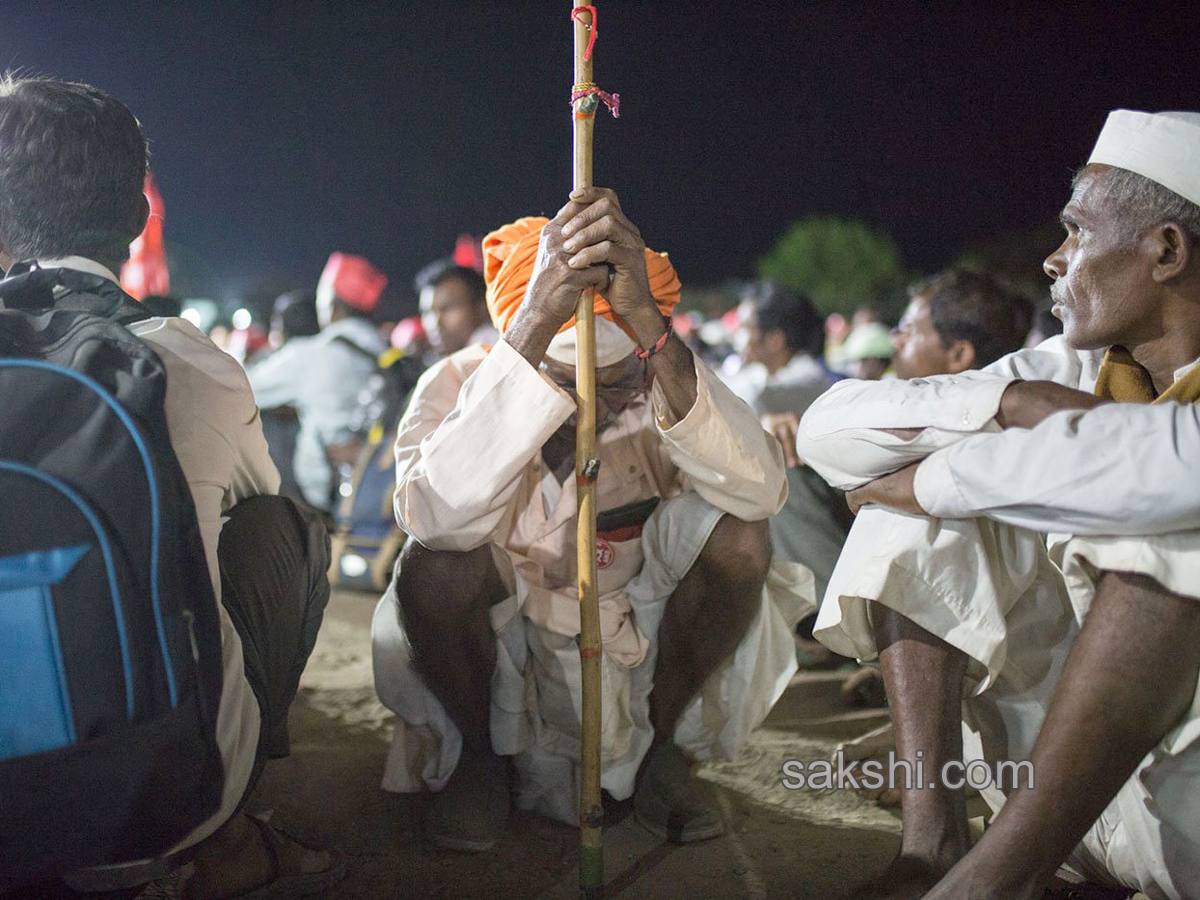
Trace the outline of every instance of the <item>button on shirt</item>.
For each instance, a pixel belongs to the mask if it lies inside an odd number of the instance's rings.
[[[318,508],[329,509],[333,472],[326,455],[327,446],[346,442],[352,438],[351,426],[359,394],[376,367],[373,357],[385,352],[386,345],[372,324],[361,318],[351,317],[333,322],[315,336],[293,339],[265,360],[251,367],[247,373],[257,404],[264,409],[286,405],[296,407],[300,424],[294,463],[296,479],[306,500]]]

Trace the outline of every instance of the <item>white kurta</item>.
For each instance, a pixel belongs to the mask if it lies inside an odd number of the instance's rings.
[[[500,573],[513,595],[491,610],[498,641],[498,663],[492,682],[491,736],[496,751],[517,757],[519,804],[575,824],[580,695],[578,653],[573,639],[579,628],[574,548],[576,499],[573,483],[561,487],[545,470],[540,448],[576,410],[572,399],[502,340],[490,352],[471,346],[426,372],[398,429],[396,515],[405,531],[432,549],[465,550],[491,544]],[[658,624],[670,593],[690,568],[724,512],[752,522],[775,514],[787,495],[782,453],[751,412],[697,361],[697,402],[684,419],[674,422],[659,389],[626,410],[599,437],[598,509],[606,510],[655,496],[664,498],[639,537],[598,543],[605,711],[602,754],[602,784],[617,798],[629,797],[638,766],[652,736],[647,714]],[[795,670],[791,629],[812,603],[811,575],[803,567],[774,562],[764,592],[762,610],[733,658],[709,679],[680,722],[675,739],[697,758],[729,757],[766,714]],[[391,591],[377,609],[373,629],[376,686],[382,701],[400,715],[383,783],[390,790],[440,789],[457,764],[462,736],[409,665],[411,652],[398,621]]]
[[[1200,599],[1200,531],[1159,532],[1198,525],[1194,462],[1170,457],[1200,443],[1197,435],[1181,436],[1173,430],[1197,421],[1192,407],[1107,407],[1087,413],[1060,413],[1032,431],[1000,431],[994,420],[1002,393],[1013,378],[1053,380],[1085,391],[1093,388],[1103,354],[1071,351],[1061,337],[1002,359],[983,372],[905,382],[841,384],[816,403],[802,422],[797,445],[803,457],[831,481],[849,489],[933,453],[917,470],[916,494],[926,509],[956,518],[912,517],[872,507],[861,511],[831,582],[814,633],[837,651],[871,660],[876,654],[867,600],[889,606],[968,654],[971,686],[964,712],[967,758],[1028,759],[1071,646],[1090,605],[1099,570],[1146,573],[1174,592]],[[1136,887],[1155,897],[1192,897],[1200,884],[1200,774],[1200,696],[1190,712],[1138,768],[1071,856],[1070,865],[1094,880]],[[910,440],[873,429],[925,428]],[[1003,794],[983,792],[994,807],[1003,803]],[[1096,536],[1035,533],[1071,530]]]

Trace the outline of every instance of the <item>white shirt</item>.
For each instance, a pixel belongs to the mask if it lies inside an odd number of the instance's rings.
[[[1109,404],[1090,411],[1065,411],[1049,417],[1033,429],[999,429],[994,420],[1003,392],[1015,378],[1054,380],[1089,392],[1094,386],[1103,352],[1070,350],[1060,335],[1032,349],[1018,351],[980,372],[905,381],[840,383],[804,417],[798,437],[798,451],[825,476],[851,488],[928,455],[917,469],[914,486],[917,501],[932,517],[943,518],[985,517],[1042,532],[1066,532],[1083,535],[1146,535],[1200,528],[1200,480],[1194,475],[1200,455],[1200,407],[1180,404]],[[873,429],[928,427],[914,439],[903,439]],[[1200,362],[1183,367],[1175,373],[1176,381]]]
[[[788,363],[773,373],[768,372],[767,367],[761,363],[749,363],[731,375],[721,377],[733,393],[750,405],[756,414],[801,413],[831,385],[830,376],[813,357],[804,353],[796,353],[789,359]]]
[[[493,542],[504,549],[520,584],[525,616],[550,631],[572,635],[578,631],[578,602],[575,592],[575,538],[576,492],[572,482],[547,496],[542,446],[575,410],[575,401],[502,340],[489,352],[475,345],[450,356],[423,374],[399,427],[395,450],[397,465],[395,514],[404,531],[430,549],[465,551]],[[656,382],[648,399],[629,406],[598,438],[597,509],[607,510],[654,496],[669,498],[693,489],[714,506],[749,522],[776,514],[788,494],[781,449],[748,409],[697,359],[697,401],[685,417],[675,421]],[[628,602],[618,591],[641,566],[640,543],[635,541],[628,557],[620,553],[611,568],[601,568],[598,577],[602,626],[607,651],[633,666],[647,649],[629,615]]]
[[[332,470],[326,455],[326,447],[350,440],[352,424],[360,392],[375,369],[375,363],[370,357],[384,353],[386,345],[373,325],[360,317],[351,317],[333,322],[316,335],[291,340],[262,362],[250,367],[248,375],[255,399],[263,409],[290,404],[297,409],[300,425],[294,462],[296,479],[307,501],[323,510],[329,507]]]
[[[849,490],[980,432],[1001,430],[994,420],[1003,393],[1014,380],[1049,380],[1090,392],[1097,379],[1103,351],[1077,351],[1068,347],[1060,335],[1032,348],[1011,353],[982,370],[920,379],[872,381],[845,380],[836,384],[810,407],[802,418],[797,436],[798,455],[837,488]],[[915,438],[901,438],[878,429],[923,429]]]
[[[217,717],[217,739],[226,774],[220,810],[178,845],[187,847],[208,836],[231,816],[247,786],[255,757],[260,727],[260,710],[245,674],[241,641],[222,602],[217,551],[223,515],[242,498],[279,491],[279,475],[269,457],[252,392],[240,365],[185,319],[156,317],[132,324],[127,328],[147,344],[161,360],[168,376],[164,408],[169,437],[192,495],[209,571],[217,601],[222,639],[223,682]],[[78,256],[37,262],[41,268],[69,268],[94,274],[118,283],[112,272],[95,262]]]

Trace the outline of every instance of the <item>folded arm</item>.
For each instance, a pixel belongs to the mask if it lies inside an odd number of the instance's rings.
[[[1200,527],[1200,408],[1176,404],[1153,405],[1111,404],[1089,411],[1059,412],[1030,430],[1015,428],[1002,433],[973,436],[928,458],[914,472],[913,492],[916,502],[931,515],[943,518],[989,517],[1001,522],[1045,532],[1060,531],[1078,534],[1155,534]]]
[[[471,550],[490,541],[504,520],[527,465],[539,454],[543,445],[575,410],[575,402],[535,369],[506,342],[499,342],[467,377],[452,358],[431,369],[422,378],[398,430],[396,446],[397,482],[394,505],[397,520],[403,529],[423,545],[436,550]]]
[[[1016,352],[979,371],[922,379],[864,382],[851,380],[840,382],[815,401],[803,417],[797,437],[797,452],[803,461],[818,471],[831,485],[850,491],[975,434],[1000,430],[1001,399],[1010,385],[1019,380],[1041,380],[1072,388],[1091,387],[1099,364],[1098,354],[1073,352],[1059,339],[1052,339],[1034,349]]]

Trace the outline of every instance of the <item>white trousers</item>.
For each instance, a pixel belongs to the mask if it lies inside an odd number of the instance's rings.
[[[537,627],[522,617],[516,594],[491,609],[497,640],[497,665],[491,681],[491,740],[496,753],[513,756],[518,776],[517,804],[569,824],[578,824],[581,686],[579,651],[572,639]],[[602,786],[617,800],[631,796],[636,772],[653,738],[648,702],[657,655],[657,633],[668,599],[699,556],[723,512],[692,492],[660,503],[641,533],[646,563],[625,587],[637,628],[650,642],[650,650],[640,664],[627,669],[605,653],[602,658]],[[793,631],[801,616],[815,608],[811,572],[800,565],[772,561],[759,611],[732,657],[708,678],[679,720],[675,742],[697,760],[734,758],[750,731],[763,720],[796,671]],[[461,750],[461,734],[412,667],[412,650],[400,624],[393,585],[377,605],[372,631],[375,684],[380,698],[398,717],[383,779],[384,789],[400,792],[441,789],[455,769]]]
[[[1049,544],[1038,534],[984,519],[944,521],[898,514],[874,507],[861,511],[833,575],[814,632],[830,649],[868,661],[877,658],[868,600],[888,606],[964,652],[969,659],[964,705],[964,757],[988,762],[1028,759],[1069,653],[1094,596],[1099,571],[1115,570],[1149,575],[1174,592],[1200,599],[1200,532],[1145,538],[1052,538]],[[1153,898],[1200,897],[1200,717],[1200,694],[1190,711],[1139,766],[1069,858],[1068,866],[1093,881],[1142,890]],[[1004,795],[994,788],[981,792],[995,810],[1002,805]]]

